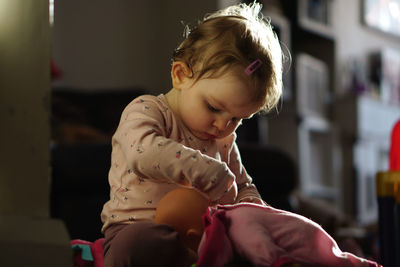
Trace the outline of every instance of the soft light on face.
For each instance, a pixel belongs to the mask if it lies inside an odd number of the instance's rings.
[[[243,75],[239,75],[234,71],[230,71],[223,75],[216,78],[203,78],[181,90],[179,105],[179,115],[184,123],[195,136],[203,140],[223,138],[233,133],[240,124],[242,119],[249,118],[259,111],[262,105],[262,101],[255,101],[253,98],[253,89],[250,82]]]

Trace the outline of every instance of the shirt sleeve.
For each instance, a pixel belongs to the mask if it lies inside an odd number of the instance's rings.
[[[138,99],[129,104],[122,114],[121,120],[117,130],[113,138],[113,147],[119,147],[123,154],[127,165],[128,171],[133,171],[135,174],[144,179],[150,179],[154,182],[162,182],[177,183],[188,186],[192,186],[207,194],[212,201],[220,198],[233,184],[235,177],[225,162],[222,162],[215,159],[169,138],[169,126],[166,120],[164,110],[153,101],[147,101],[142,99]]]

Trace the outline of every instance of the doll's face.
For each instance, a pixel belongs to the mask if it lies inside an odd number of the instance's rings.
[[[217,77],[209,78],[202,78],[196,82],[187,75],[188,69],[185,74],[178,73],[174,83],[174,87],[178,92],[178,96],[172,107],[176,115],[178,115],[183,122],[195,136],[203,140],[223,138],[235,131],[243,119],[250,118],[261,109],[263,103],[254,100],[252,92],[254,92],[250,82],[246,77],[243,71],[233,70],[227,72]],[[182,64],[182,66],[173,66],[173,67],[185,69],[185,64],[181,62],[176,62],[173,64]]]
[[[171,226],[178,232],[179,236],[185,245],[196,252],[204,230],[202,224],[202,216],[206,211],[210,202],[205,196],[205,195],[194,189],[181,187],[173,190],[165,195],[160,201],[157,207],[155,221],[158,223],[167,224]]]

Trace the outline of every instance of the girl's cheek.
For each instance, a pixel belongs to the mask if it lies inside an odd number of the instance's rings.
[[[230,126],[226,128],[223,135],[226,137],[227,136],[234,132],[236,129],[237,128],[236,125],[230,125]]]
[[[235,123],[233,124],[232,125],[230,130],[232,131],[232,132],[236,130],[238,128],[239,124],[240,123]]]

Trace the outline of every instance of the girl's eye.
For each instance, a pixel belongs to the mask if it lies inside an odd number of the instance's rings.
[[[220,110],[216,108],[215,108],[211,105],[208,103],[207,102],[207,106],[210,111],[216,113],[220,112]]]

